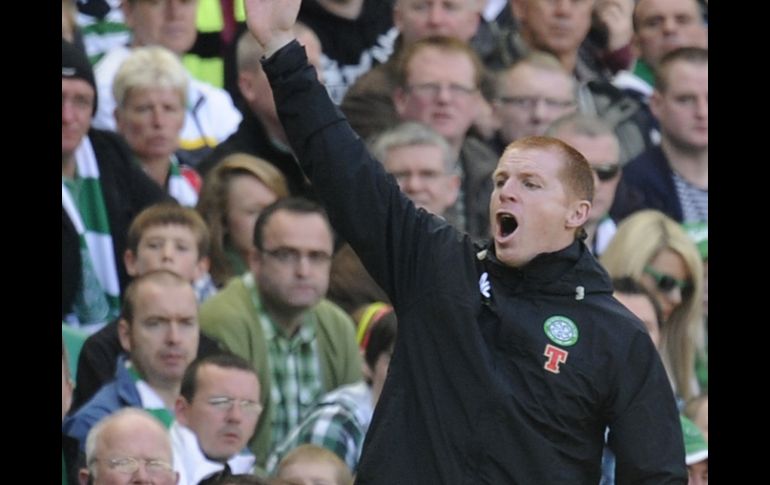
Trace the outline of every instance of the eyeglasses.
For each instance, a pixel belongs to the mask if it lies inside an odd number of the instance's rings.
[[[541,101],[550,109],[566,109],[574,106],[575,102],[572,100],[563,100],[549,97],[527,96],[500,96],[498,99],[501,103],[524,110],[533,110]]]
[[[690,281],[683,281],[673,277],[673,276],[663,273],[657,271],[650,266],[646,266],[643,271],[652,277],[655,281],[658,289],[662,292],[667,293],[671,292],[675,288],[679,288],[683,294],[688,293],[692,290],[693,286]]]
[[[620,170],[620,164],[608,164],[606,165],[596,165],[591,167],[594,172],[596,173],[599,180],[605,182],[613,179],[619,174]]]
[[[231,410],[237,402],[242,412],[254,414],[260,414],[263,408],[261,403],[252,400],[235,398],[223,396],[218,396],[207,399],[207,403],[219,411],[227,412]]]
[[[434,99],[438,97],[444,87],[446,87],[453,98],[467,98],[477,91],[477,88],[464,86],[454,83],[445,84],[443,85],[439,83],[424,83],[420,84],[409,85],[406,89],[421,97]]]
[[[308,253],[304,254],[297,250],[292,248],[281,247],[273,250],[263,249],[260,252],[272,258],[278,262],[285,265],[297,265],[303,257],[306,257],[311,265],[316,266],[322,266],[330,263],[333,256],[322,251],[309,251]]]
[[[105,460],[109,468],[118,472],[125,474],[134,474],[139,468],[141,462],[145,463],[145,469],[148,474],[153,475],[159,475],[172,472],[173,468],[170,463],[159,459],[150,459],[131,457],[122,457]],[[93,459],[94,463],[99,459]]]

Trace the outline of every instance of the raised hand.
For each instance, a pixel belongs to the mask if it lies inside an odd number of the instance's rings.
[[[633,35],[632,14],[633,16],[634,0],[598,0],[595,5],[594,10],[601,21],[606,27],[609,34],[607,50],[611,52],[619,49],[629,44]]]
[[[292,27],[296,20],[301,0],[245,0],[246,20],[251,33],[265,50],[264,57],[269,57],[279,49],[291,41],[294,37]]]

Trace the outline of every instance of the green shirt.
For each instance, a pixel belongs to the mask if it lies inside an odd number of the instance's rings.
[[[228,350],[252,363],[259,377],[261,388],[261,399],[264,409],[250,446],[257,459],[257,465],[264,466],[268,453],[275,442],[272,438],[274,411],[272,403],[272,379],[269,358],[268,340],[264,332],[261,313],[254,303],[250,291],[244,282],[245,278],[252,278],[251,272],[241,277],[231,279],[223,289],[202,304],[199,314],[201,331],[222,343]],[[342,309],[327,300],[323,299],[310,309],[305,316],[314,328],[319,372],[322,392],[327,392],[340,386],[361,380],[361,361],[355,338],[355,329],[353,321]]]
[[[282,441],[289,431],[299,423],[301,417],[316,401],[322,393],[322,389],[315,329],[313,320],[308,313],[293,336],[288,335],[284,328],[274,322],[262,307],[258,292],[251,273],[247,273],[247,277],[242,278],[244,283],[251,293],[252,301],[261,317],[260,322],[268,346],[270,374],[273,385],[271,389],[271,403],[273,407],[272,438],[273,444]]]

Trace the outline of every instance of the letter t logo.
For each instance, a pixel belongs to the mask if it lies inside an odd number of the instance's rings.
[[[553,373],[557,374],[560,372],[559,365],[566,362],[568,354],[568,352],[550,344],[547,344],[543,355],[549,357],[544,366],[545,369]]]

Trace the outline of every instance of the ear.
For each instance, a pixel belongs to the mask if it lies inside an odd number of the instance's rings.
[[[253,275],[258,276],[261,265],[261,255],[258,249],[252,247],[249,252],[249,256],[248,261],[249,267]]]
[[[81,468],[78,472],[78,476],[79,484],[82,485],[88,485],[89,481],[89,478],[90,474],[87,468]]]
[[[362,376],[366,382],[371,382],[373,377],[374,373],[373,369],[371,369],[366,361],[365,357],[365,353],[364,349],[359,349],[360,359],[361,364]]]
[[[525,3],[529,0],[510,0],[511,8],[513,15],[516,20],[520,21],[526,18],[527,7]]]
[[[569,229],[576,229],[584,224],[588,220],[588,216],[591,208],[591,203],[586,200],[576,200],[570,204],[565,222],[565,227]]]
[[[180,395],[176,398],[174,409],[175,416],[179,423],[187,427],[189,422],[187,419],[186,412],[189,408],[189,404],[186,399],[186,398]]]
[[[392,97],[396,111],[399,115],[402,119],[405,112],[406,112],[408,100],[407,99],[408,94],[403,88],[399,86],[394,91]]]
[[[455,204],[459,196],[459,192],[461,184],[461,179],[458,174],[448,175],[447,189],[445,192],[445,200],[446,208],[448,208]]]
[[[123,318],[121,318],[118,323],[118,333],[119,339],[121,346],[125,352],[130,353],[131,349],[130,336],[130,326],[128,322]]]
[[[498,131],[502,124],[501,112],[504,108],[503,104],[498,99],[494,99],[490,104],[492,111],[492,116],[494,116],[498,125]]]
[[[656,88],[650,97],[649,102],[650,110],[657,121],[660,119],[660,115],[662,111],[662,106],[663,102],[662,95]]]
[[[130,276],[135,277],[138,275],[137,264],[137,258],[131,249],[127,249],[124,253],[124,264],[126,268],[126,271]]]
[[[250,104],[255,99],[256,95],[254,86],[256,85],[255,80],[254,74],[250,72],[246,71],[247,72],[239,72],[237,82],[239,89],[245,100],[247,100]]]
[[[404,24],[404,17],[401,9],[394,5],[393,10],[393,23],[396,28],[401,32]],[[393,3],[398,4],[398,1]]]
[[[116,124],[116,130],[118,133],[122,132],[123,124],[123,119],[122,115],[121,110],[117,105],[113,112],[113,116],[115,120]]]
[[[124,19],[124,24],[132,31],[134,30],[135,24],[133,16],[133,2],[129,1],[121,1],[120,6]]]
[[[194,277],[196,281],[208,272],[210,268],[210,258],[207,256],[203,256],[205,257],[200,258],[196,264],[195,268]]]

